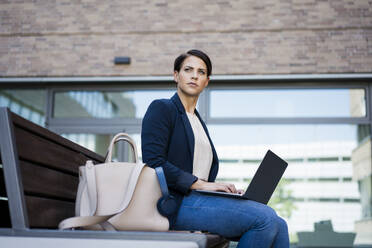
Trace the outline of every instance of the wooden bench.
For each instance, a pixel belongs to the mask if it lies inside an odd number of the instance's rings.
[[[74,215],[74,205],[78,181],[78,165],[84,165],[87,159],[97,162],[103,162],[105,158],[48,130],[33,123],[13,113],[6,108],[0,108],[0,150],[2,167],[0,173],[0,244],[17,245],[11,242],[24,242],[32,248],[29,237],[52,241],[53,246],[61,245],[80,240],[76,246],[94,239],[109,248],[111,243],[120,242],[126,247],[227,247],[229,242],[217,235],[185,232],[125,232],[121,231],[117,232],[90,231],[78,230],[61,231],[57,229],[58,223],[63,219]],[[55,240],[63,240],[60,244]],[[18,238],[12,240],[12,236]]]

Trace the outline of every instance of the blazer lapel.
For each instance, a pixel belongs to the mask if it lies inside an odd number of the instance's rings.
[[[179,97],[177,93],[175,93],[173,97],[171,99],[176,106],[181,116],[184,126],[187,139],[187,141],[192,160],[193,162],[194,154],[194,144],[195,144],[193,131],[185,110]]]

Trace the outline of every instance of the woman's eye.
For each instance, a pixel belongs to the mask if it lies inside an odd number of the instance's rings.
[[[201,70],[200,72],[199,70],[200,75],[205,75],[206,74],[205,71]]]
[[[188,68],[183,69],[187,72],[188,72],[192,69]]]

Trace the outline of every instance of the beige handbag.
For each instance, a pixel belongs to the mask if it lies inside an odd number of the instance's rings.
[[[133,140],[126,133],[118,133],[112,140],[109,146],[107,155],[104,163],[95,165],[91,161],[87,161],[85,166],[79,167],[79,183],[76,201],[76,217],[69,218],[62,221],[59,225],[60,229],[79,228],[94,230],[126,230],[149,231],[166,231],[170,228],[168,219],[160,214],[157,208],[158,201],[162,198],[162,193],[155,170],[138,161],[137,149]],[[114,145],[118,140],[125,140],[132,146],[134,155],[135,163],[125,162],[112,162],[112,153]]]

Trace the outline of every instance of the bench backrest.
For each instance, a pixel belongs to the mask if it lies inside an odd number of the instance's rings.
[[[97,163],[105,161],[103,157],[87,149],[25,119],[13,113],[6,108],[0,108],[0,145],[2,168],[0,172],[0,220],[0,227],[11,227],[20,229],[25,228],[57,228],[58,223],[63,219],[74,215],[74,205],[78,183],[78,167],[85,164],[86,160],[92,160]]]

